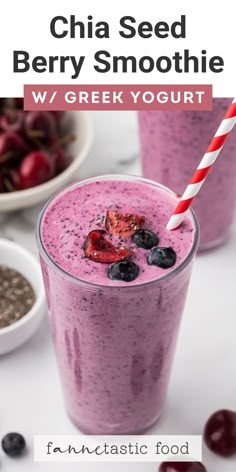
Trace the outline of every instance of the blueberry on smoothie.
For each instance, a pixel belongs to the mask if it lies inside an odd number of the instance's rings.
[[[149,230],[143,229],[141,229],[135,233],[132,237],[132,240],[134,244],[139,247],[145,249],[152,249],[153,247],[158,245],[159,241],[158,235]]]
[[[21,434],[13,432],[5,435],[2,440],[2,447],[5,453],[10,456],[13,457],[20,456],[23,452],[25,450],[26,444],[24,437]]]
[[[147,261],[149,265],[155,265],[161,268],[166,269],[167,269],[173,266],[176,262],[176,254],[174,250],[170,247],[160,247],[152,249],[147,258]]]
[[[130,282],[136,279],[139,274],[139,266],[133,262],[128,260],[124,260],[124,261],[117,262],[113,264],[109,267],[108,274],[109,278],[112,280],[121,280],[126,282]]]

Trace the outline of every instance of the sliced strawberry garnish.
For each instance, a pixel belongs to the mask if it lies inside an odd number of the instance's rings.
[[[120,236],[124,238],[128,238],[137,232],[142,226],[145,220],[144,216],[142,216],[135,214],[123,213],[116,211],[111,211],[107,211],[105,225],[106,229],[109,233]]]
[[[106,232],[102,230],[92,230],[88,235],[85,242],[84,249],[86,257],[96,262],[105,263],[111,263],[120,261],[120,260],[128,258],[131,254],[130,250],[119,247],[115,247],[109,240],[105,239],[104,234],[105,236]]]

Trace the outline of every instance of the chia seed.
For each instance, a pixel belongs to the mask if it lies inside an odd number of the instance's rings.
[[[14,323],[23,317],[32,307],[35,302],[35,293],[31,285],[25,277],[14,269],[7,267],[3,265],[0,265],[0,329],[8,326]]]

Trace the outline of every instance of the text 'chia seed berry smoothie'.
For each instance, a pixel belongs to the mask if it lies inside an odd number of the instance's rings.
[[[67,410],[74,423],[85,432],[96,434],[123,434],[143,432],[157,420],[163,408],[179,325],[185,301],[192,265],[198,242],[198,230],[194,216],[191,211],[176,231],[166,231],[166,224],[176,205],[176,198],[169,190],[153,182],[136,177],[113,175],[88,180],[67,188],[52,199],[45,208],[40,220],[38,242],[53,336],[65,397]]]
[[[145,177],[153,179],[169,187],[179,194],[183,193],[190,178],[198,165],[232,100],[228,98],[215,98],[213,102],[213,111],[150,111],[139,113],[139,125],[143,173]],[[233,129],[219,158],[210,172],[205,183],[193,203],[193,207],[199,220],[201,232],[200,245],[201,250],[209,249],[222,243],[228,238],[235,211],[236,201],[236,129]]]

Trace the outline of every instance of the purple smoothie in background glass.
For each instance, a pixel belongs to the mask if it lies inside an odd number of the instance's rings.
[[[153,424],[162,412],[174,353],[179,324],[183,310],[194,257],[198,243],[198,227],[192,211],[176,231],[166,231],[166,224],[176,205],[175,195],[165,188],[151,181],[136,177],[114,175],[90,179],[69,187],[54,197],[46,206],[42,213],[39,224],[38,243],[54,342],[68,414],[75,424],[86,433],[103,434],[141,433]],[[132,261],[138,265],[140,271],[136,279],[130,282],[111,280],[108,276],[109,264],[95,262],[85,257],[84,244],[90,230],[105,230],[104,221],[108,209],[146,216],[143,228],[153,231],[159,237],[159,246],[172,248],[178,258],[171,268],[165,269],[146,263],[150,251],[136,246],[130,238],[121,241],[122,245],[132,250]],[[118,245],[118,237],[109,235],[113,244]]]
[[[197,167],[217,129],[221,122],[228,107],[232,101],[230,98],[215,98],[213,102],[213,111],[163,111],[139,112],[139,122],[143,175],[153,179],[181,194],[183,193],[193,173]],[[228,238],[234,215],[236,199],[236,128],[231,133],[219,157],[215,163],[202,188],[194,201],[193,206],[200,224],[201,234],[199,250],[209,249],[222,243]]]

